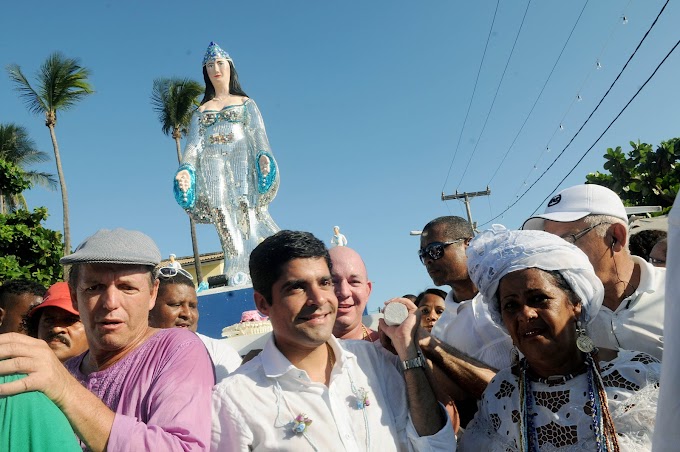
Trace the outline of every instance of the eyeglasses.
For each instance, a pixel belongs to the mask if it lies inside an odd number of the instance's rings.
[[[193,281],[193,277],[186,270],[179,268],[179,269],[171,266],[168,266],[157,269],[157,277],[168,279],[180,274],[184,276]]]
[[[584,236],[589,232],[595,228],[601,225],[606,224],[612,224],[607,222],[603,222],[596,224],[582,230],[574,234],[567,234],[559,236],[571,244],[575,244],[575,242]]]
[[[452,241],[446,242],[433,242],[429,244],[425,247],[418,250],[418,255],[422,263],[424,264],[427,257],[431,258],[433,260],[437,260],[443,257],[445,247],[463,241],[467,240],[467,238],[463,238]]]

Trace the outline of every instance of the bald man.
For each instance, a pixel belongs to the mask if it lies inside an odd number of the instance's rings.
[[[334,286],[335,294],[338,300],[337,316],[333,330],[333,335],[340,339],[361,339],[373,342],[378,339],[378,333],[366,327],[362,322],[362,317],[372,289],[372,283],[368,278],[365,265],[359,254],[351,248],[344,246],[339,246],[329,249],[332,265],[331,273]]]

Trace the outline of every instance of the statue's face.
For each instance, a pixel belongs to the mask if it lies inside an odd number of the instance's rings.
[[[230,79],[230,68],[228,60],[221,58],[216,59],[206,63],[206,69],[209,77],[213,85],[224,85],[228,86]]]

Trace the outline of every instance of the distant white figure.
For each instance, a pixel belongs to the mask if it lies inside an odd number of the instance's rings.
[[[333,231],[334,229],[334,234],[331,240],[331,247],[340,246],[347,246],[347,240],[345,236],[346,235],[341,234],[339,226],[334,226]]]
[[[170,262],[168,265],[168,266],[178,270],[182,268],[181,264],[177,261],[176,260],[176,255],[174,254],[169,254]]]

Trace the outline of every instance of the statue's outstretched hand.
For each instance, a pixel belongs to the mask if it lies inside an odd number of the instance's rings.
[[[189,172],[186,170],[180,170],[175,177],[178,183],[179,188],[184,194],[189,190],[191,182],[191,178]]]
[[[271,164],[269,158],[265,155],[261,155],[259,158],[259,163],[260,171],[262,175],[262,177],[266,177],[269,175],[271,168]]]

